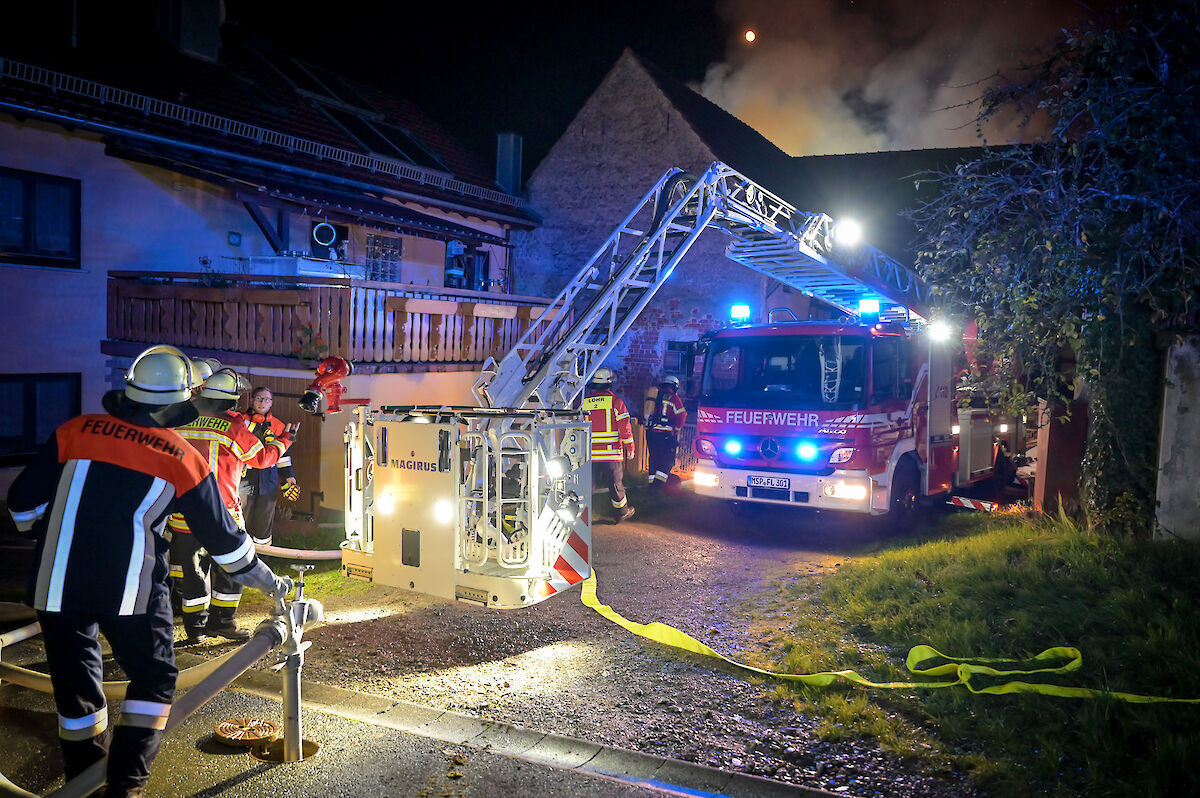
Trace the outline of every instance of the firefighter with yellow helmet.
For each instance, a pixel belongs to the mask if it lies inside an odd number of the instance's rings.
[[[203,457],[174,430],[199,416],[191,401],[194,379],[191,361],[174,347],[151,347],[136,358],[125,377],[125,388],[108,392],[101,401],[106,413],[80,415],[60,426],[11,485],[6,501],[19,530],[32,532],[37,542],[28,598],[39,618],[58,713],[59,735],[68,781],[108,755],[106,796],[140,795],[159,747],[174,696],[177,673],[172,645],[173,621],[169,598],[166,523],[170,513],[181,512],[192,532],[222,569],[239,582],[281,599],[292,589],[291,579],[274,575],[257,557],[252,543],[226,510],[217,483]],[[102,681],[101,631],[130,680],[115,727],[110,729]]]
[[[625,460],[633,458],[634,442],[629,414],[625,404],[612,390],[613,374],[611,368],[601,367],[595,373],[588,385],[581,409],[589,413],[592,430],[592,446],[593,480],[598,484],[606,484],[614,514],[614,523],[619,523],[634,516],[635,508],[629,505],[623,482]]]

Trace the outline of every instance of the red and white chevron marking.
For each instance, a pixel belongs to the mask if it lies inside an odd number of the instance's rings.
[[[999,506],[997,503],[955,496],[951,496],[948,503],[949,505],[985,512],[992,512]]]
[[[583,581],[590,573],[590,552],[588,542],[576,532],[572,532],[559,556],[551,568],[552,576],[548,581],[542,583],[539,596],[543,599]]]

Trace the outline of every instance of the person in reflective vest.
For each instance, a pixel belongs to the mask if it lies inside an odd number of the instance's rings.
[[[28,602],[37,611],[58,714],[59,736],[68,781],[108,754],[106,797],[141,795],[169,718],[178,673],[173,652],[173,620],[169,597],[166,522],[172,512],[182,513],[196,538],[234,579],[281,599],[293,588],[290,578],[276,576],[257,557],[252,543],[226,510],[216,482],[202,456],[172,428],[191,422],[199,415],[190,400],[195,382],[189,359],[172,346],[151,347],[136,358],[125,376],[125,389],[110,391],[101,400],[106,413],[80,415],[59,427],[10,486],[6,502],[19,531],[32,532],[36,542]],[[129,682],[114,729],[110,729],[103,680],[102,632]]]
[[[243,379],[230,369],[221,368],[206,378],[193,402],[202,416],[177,430],[206,460],[216,479],[224,505],[240,529],[245,529],[238,489],[244,467],[266,468],[276,464],[289,448],[298,425],[290,425],[267,447],[248,429],[243,416],[233,410],[243,391]],[[182,514],[173,514],[167,521],[172,535],[170,551],[173,575],[177,575],[181,597],[181,612],[187,645],[195,645],[211,635],[234,640],[248,639],[249,632],[238,627],[234,617],[242,595],[242,586],[213,565],[212,557],[192,535]]]
[[[660,489],[665,486],[676,461],[676,456],[679,439],[687,414],[682,401],[678,394],[679,379],[671,374],[663,378],[646,419],[646,439],[649,457],[648,478],[651,489]]]
[[[597,370],[589,385],[582,407],[591,417],[593,480],[598,484],[606,484],[614,513],[614,523],[619,523],[632,517],[635,510],[628,502],[623,481],[625,460],[632,458],[634,451],[634,441],[628,411],[623,401],[612,392],[613,373],[609,368],[603,367]]]
[[[276,507],[281,490],[284,498],[294,502],[298,497],[300,490],[294,475],[290,455],[284,454],[274,465],[263,468],[250,467],[245,470],[239,490],[248,533],[257,545],[269,545],[272,541]],[[258,386],[251,391],[249,408],[243,413],[248,427],[266,446],[270,446],[288,427],[272,414],[273,393],[264,386]]]

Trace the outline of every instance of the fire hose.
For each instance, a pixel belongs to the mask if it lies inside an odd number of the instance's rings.
[[[272,650],[282,645],[284,658],[279,667],[284,669],[283,698],[284,717],[283,762],[297,762],[303,758],[300,686],[300,673],[303,662],[303,653],[310,644],[301,640],[305,624],[323,620],[323,608],[319,601],[303,598],[303,573],[314,566],[292,566],[300,572],[293,601],[280,600],[272,617],[262,621],[246,643],[223,656],[181,672],[176,688],[192,688],[173,704],[164,731],[168,733],[182,723]],[[85,798],[104,784],[108,758],[102,758],[62,787],[49,795],[53,798]],[[45,692],[52,692],[50,676],[0,662],[0,679]],[[0,636],[0,653],[5,644],[27,639],[41,631],[36,622]],[[39,798],[34,794],[22,789],[0,774],[0,795]],[[129,682],[104,682],[104,694],[109,699],[122,697]]]

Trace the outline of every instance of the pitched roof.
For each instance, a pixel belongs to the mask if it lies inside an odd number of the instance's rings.
[[[792,158],[754,129],[673,77],[643,57],[627,49],[625,53],[633,56],[697,135],[717,158],[767,188],[779,193],[780,178],[788,173]]]
[[[143,151],[150,140],[157,151],[170,150],[174,161],[187,162],[201,153],[220,153],[228,168],[215,178],[237,181],[237,163],[253,164],[256,174],[272,167],[294,179],[299,175],[314,191],[323,183],[369,195],[406,197],[431,205],[524,226],[534,223],[520,199],[501,191],[491,179],[489,166],[410,102],[248,43],[226,40],[219,64],[184,55],[163,40],[149,41],[135,53],[125,58],[79,48],[25,52],[10,39],[0,57],[0,108],[98,130],[109,142],[138,143],[130,152]]]

